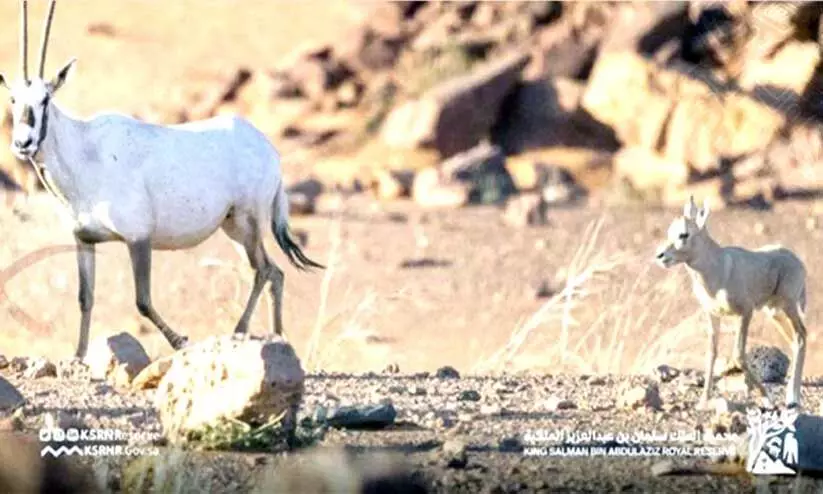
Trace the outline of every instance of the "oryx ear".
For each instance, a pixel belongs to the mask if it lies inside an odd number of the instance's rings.
[[[5,87],[3,88],[9,89],[9,87],[4,74],[2,73],[0,73],[0,86]]]
[[[698,212],[698,209],[695,203],[693,195],[691,195],[688,201],[684,207],[683,216],[693,220]]]
[[[697,226],[701,229],[705,227],[708,218],[710,214],[709,203],[708,199],[704,199],[703,207],[699,210],[695,219]]]
[[[77,60],[76,58],[72,58],[63,66],[49,84],[52,92],[57,91],[66,81],[69,75],[72,71],[73,66]]]

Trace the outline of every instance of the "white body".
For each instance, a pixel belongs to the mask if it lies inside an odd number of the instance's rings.
[[[210,236],[224,223],[230,211],[235,217],[250,216],[258,218],[262,224],[270,224],[274,195],[280,193],[277,209],[279,224],[287,224],[288,204],[282,189],[279,155],[264,135],[244,119],[236,116],[220,116],[205,120],[169,126],[148,123],[120,114],[100,114],[88,120],[72,119],[51,102],[46,139],[42,147],[50,180],[69,203],[79,229],[129,242],[149,237],[154,249],[177,249],[195,246]]]

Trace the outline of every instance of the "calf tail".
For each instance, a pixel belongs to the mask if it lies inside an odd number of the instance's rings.
[[[289,231],[288,220],[289,202],[281,180],[273,200],[272,209],[272,221],[271,228],[276,241],[281,249],[288,258],[292,265],[301,270],[306,270],[310,268],[326,269],[324,266],[312,260],[306,256],[300,247],[294,240]]]

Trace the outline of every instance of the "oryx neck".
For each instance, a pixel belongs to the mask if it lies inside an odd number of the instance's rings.
[[[36,162],[45,169],[46,178],[59,195],[63,196],[65,201],[70,202],[77,196],[82,180],[74,167],[88,165],[76,156],[82,148],[83,123],[62,111],[54,101],[50,99],[44,116],[45,134]]]

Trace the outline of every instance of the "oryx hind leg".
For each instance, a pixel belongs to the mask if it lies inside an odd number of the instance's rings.
[[[254,279],[246,306],[235,328],[235,333],[246,333],[252,316],[266,282],[271,280],[273,327],[276,334],[282,334],[283,327],[282,320],[282,305],[284,281],[284,274],[269,257],[262,241],[261,230],[257,222],[251,216],[228,218],[222,227],[229,237],[242,246],[254,271]]]
[[[175,350],[179,350],[187,344],[188,338],[178,334],[171,329],[160,316],[153,307],[151,295],[151,258],[152,252],[150,240],[142,240],[129,243],[128,247],[132,265],[135,285],[136,303],[138,310],[142,316],[147,317],[161,332]]]

